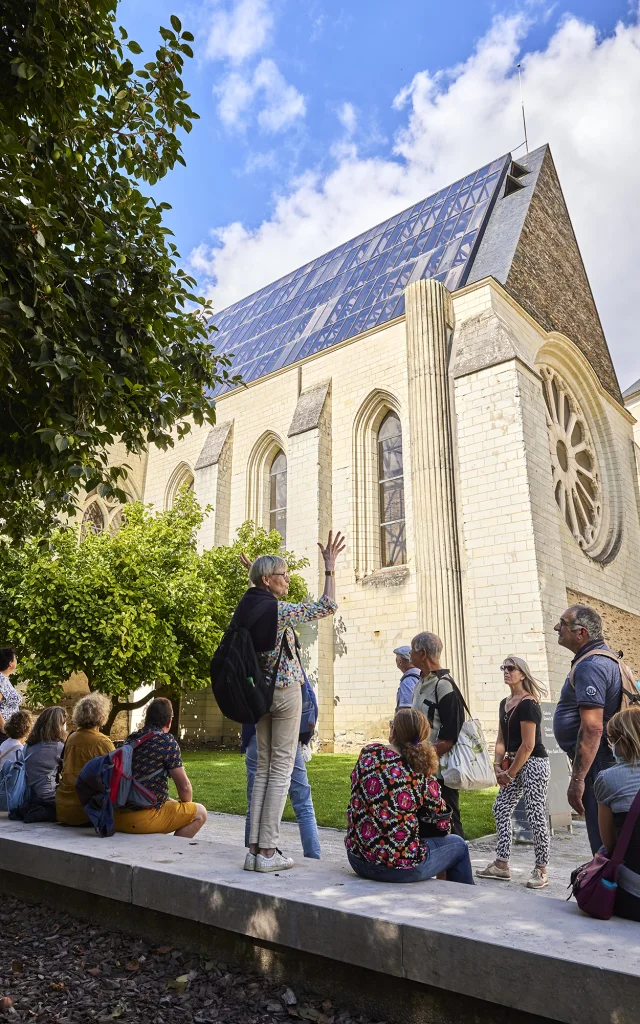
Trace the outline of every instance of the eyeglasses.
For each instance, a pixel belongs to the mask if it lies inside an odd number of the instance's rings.
[[[512,671],[516,670],[517,666],[513,665],[510,665],[504,664],[500,666],[500,671],[504,672],[505,671],[511,672]]]
[[[286,578],[290,578],[290,574],[287,572],[281,572],[279,573],[273,573],[270,575],[275,576],[281,576]]]

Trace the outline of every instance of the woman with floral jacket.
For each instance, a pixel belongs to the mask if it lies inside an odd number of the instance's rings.
[[[357,874],[366,879],[391,882],[411,882],[424,880],[446,872],[447,880],[474,885],[467,843],[460,837],[450,834],[450,812],[442,798],[438,781],[435,777],[439,759],[428,741],[430,726],[425,716],[414,708],[400,708],[391,723],[388,743],[371,743],[363,748],[351,776],[351,797],[347,813],[348,828],[345,844],[350,865]]]

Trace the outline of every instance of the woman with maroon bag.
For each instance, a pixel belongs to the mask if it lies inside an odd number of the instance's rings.
[[[598,805],[598,823],[605,850],[612,856],[628,815],[640,789],[640,707],[630,707],[615,714],[608,722],[607,735],[616,764],[600,773],[596,779],[594,791]],[[613,914],[636,921],[640,921],[640,821],[634,808],[635,820],[629,841],[617,874]]]

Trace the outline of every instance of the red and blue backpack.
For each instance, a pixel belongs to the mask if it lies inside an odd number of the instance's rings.
[[[95,757],[86,763],[79,774],[76,783],[76,792],[86,814],[100,837],[110,837],[115,833],[114,810],[121,809],[139,810],[155,806],[158,796],[144,784],[164,771],[162,767],[153,772],[136,779],[132,773],[132,760],[135,749],[155,735],[155,731],[150,731],[134,739],[128,739],[121,747],[106,754]]]

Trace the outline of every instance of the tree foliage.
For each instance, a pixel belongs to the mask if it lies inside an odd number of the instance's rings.
[[[205,516],[193,494],[184,491],[169,511],[154,514],[140,502],[127,506],[124,524],[116,534],[88,532],[79,542],[75,529],[55,529],[46,547],[32,538],[20,548],[8,547],[0,550],[3,589],[0,601],[0,639],[16,644],[20,656],[19,677],[29,681],[28,695],[35,705],[59,701],[63,684],[74,672],[85,672],[90,688],[106,694],[114,701],[109,725],[119,711],[132,709],[131,692],[147,686],[152,690],[134,706],[142,705],[158,691],[176,696],[209,685],[209,662],[236,605],[248,585],[248,576],[238,557],[243,550],[252,559],[263,553],[278,553],[281,536],[244,524],[232,545],[199,552],[195,538]],[[299,601],[306,593],[303,578],[294,571],[307,563],[284,552],[292,574],[290,598]]]
[[[41,521],[59,511],[72,512],[73,496],[81,487],[125,500],[122,467],[107,466],[106,448],[118,437],[134,453],[151,443],[163,447],[173,444],[172,427],[180,437],[194,422],[214,421],[209,389],[229,377],[228,360],[212,356],[209,303],[194,294],[195,281],[178,267],[179,255],[161,218],[168,204],[155,202],[140,191],[140,183],[152,186],[182,159],[180,133],[189,132],[196,117],[180,77],[194,37],[172,15],[170,27],[161,27],[159,49],[136,70],[133,62],[142,48],[114,23],[118,0],[3,0],[0,40],[0,515],[5,533],[22,536],[35,504]]]

